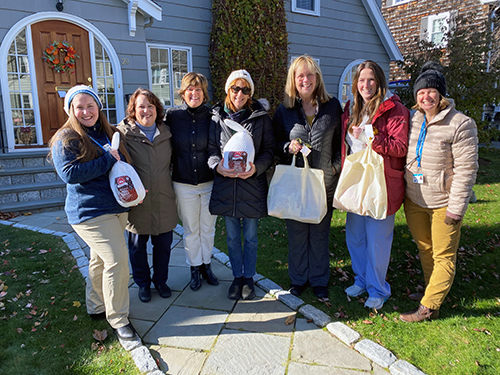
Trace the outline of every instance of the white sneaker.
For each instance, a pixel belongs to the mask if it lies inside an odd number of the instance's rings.
[[[377,298],[369,297],[365,303],[364,306],[368,308],[376,309],[378,310],[382,308],[384,304],[388,299],[390,297],[384,298]]]
[[[362,288],[355,284],[354,284],[346,289],[345,288],[345,292],[348,296],[352,297],[356,297],[366,292],[366,290]]]

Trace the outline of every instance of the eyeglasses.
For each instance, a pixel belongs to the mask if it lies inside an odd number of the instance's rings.
[[[237,86],[233,85],[232,87],[231,85],[231,89],[234,94],[237,94],[241,89],[241,92],[245,95],[249,95],[251,93],[251,89],[248,87],[242,87],[244,88]]]

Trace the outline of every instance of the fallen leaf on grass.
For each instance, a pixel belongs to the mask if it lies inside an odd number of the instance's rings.
[[[295,319],[295,317],[296,316],[292,315],[288,317],[287,317],[285,321],[286,326],[287,325],[290,325],[294,323]]]
[[[370,325],[374,323],[370,320],[363,320],[362,323],[365,324]]]
[[[44,254],[48,252],[47,250],[41,249],[39,250],[39,254]]]
[[[275,262],[277,262],[280,266],[282,263],[282,261],[280,260],[275,260]]]
[[[73,321],[76,321],[78,319],[77,315],[74,315]]]
[[[73,307],[75,307],[79,308],[81,305],[82,304],[78,301],[73,301]]]
[[[394,311],[395,310],[399,310],[399,307],[394,305],[393,306]]]
[[[46,280],[48,279],[44,280],[41,280],[40,283],[42,284],[46,284],[50,283],[50,280]]]
[[[105,329],[101,331],[97,330],[94,330],[93,337],[97,340],[102,342],[103,341],[107,338],[107,330]]]
[[[23,331],[23,329],[21,328],[16,328],[16,330],[20,335]]]

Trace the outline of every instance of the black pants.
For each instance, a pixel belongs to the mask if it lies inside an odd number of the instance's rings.
[[[152,280],[155,285],[161,284],[166,282],[168,278],[168,271],[173,235],[171,231],[157,235],[140,235],[127,231],[129,254],[133,277],[136,284],[141,287],[145,287],[150,285]],[[147,244],[150,236],[153,247],[153,277],[150,276],[150,268],[148,263]]]
[[[329,279],[329,234],[332,215],[333,211],[333,207],[329,207],[327,213],[323,219],[319,224],[311,224],[303,223],[293,220],[286,220],[288,235],[289,250],[288,259],[289,266],[288,268],[291,284],[304,285],[308,280],[311,286],[327,286]]]

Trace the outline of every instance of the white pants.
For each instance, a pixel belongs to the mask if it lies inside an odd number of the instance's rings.
[[[112,328],[119,328],[129,324],[128,316],[129,312],[129,293],[128,289],[129,273],[128,251],[124,235],[125,227],[127,223],[128,213],[119,214],[105,214],[72,226],[75,231],[87,244],[90,248],[89,275],[87,280],[86,297],[87,310],[89,314],[106,313],[106,317]]]
[[[202,264],[209,264],[214,243],[215,225],[217,216],[209,213],[209,205],[213,183],[212,181],[200,184],[194,185],[173,182],[173,186],[176,196],[178,213],[184,229],[184,245],[186,253],[186,262],[191,266],[199,266]]]

